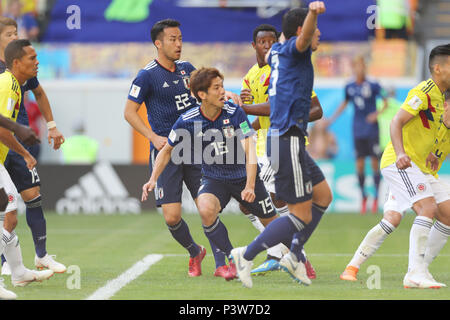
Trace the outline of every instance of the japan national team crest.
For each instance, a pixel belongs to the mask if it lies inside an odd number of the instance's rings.
[[[231,124],[230,126],[223,127],[222,129],[223,131],[223,135],[228,139],[233,137],[234,135],[234,128]],[[224,121],[225,123],[225,120]]]
[[[190,78],[188,77],[184,77],[182,78],[185,88],[188,90],[190,90]]]

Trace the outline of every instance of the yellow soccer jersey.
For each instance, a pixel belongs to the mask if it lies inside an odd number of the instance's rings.
[[[16,121],[18,115],[21,99],[21,91],[20,86],[17,80],[11,72],[6,71],[0,75],[0,114],[14,121]],[[0,160],[3,164],[10,149],[0,142]]]
[[[268,90],[270,79],[271,67],[267,64],[261,68],[256,63],[247,73],[243,80],[242,87],[244,89],[250,89],[251,93],[253,97],[253,101],[245,103],[250,104],[257,104],[264,103],[268,101]],[[257,133],[257,142],[256,149],[258,158],[265,155],[266,149],[267,134],[270,126],[270,118],[267,116],[259,116],[260,129]],[[316,96],[313,90],[312,98]]]
[[[434,146],[443,113],[444,96],[432,79],[427,79],[408,92],[408,96],[400,108],[415,116],[402,129],[404,149],[406,153],[417,166],[425,173],[431,173],[429,168],[426,167],[426,158],[432,150]],[[396,156],[391,140],[384,151],[381,160],[381,168],[386,167],[396,162]]]
[[[431,171],[430,169],[430,173],[434,175],[435,177],[439,176],[437,174],[441,167],[444,161],[447,157],[450,152],[450,129],[446,128],[443,122],[439,128],[437,137],[436,142],[432,151],[438,158],[439,164],[439,165],[436,171]]]

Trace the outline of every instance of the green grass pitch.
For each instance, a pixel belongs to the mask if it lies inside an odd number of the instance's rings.
[[[50,254],[57,254],[57,260],[68,266],[71,273],[56,274],[50,279],[41,283],[34,283],[22,288],[13,288],[9,276],[4,276],[6,286],[24,300],[76,300],[85,299],[109,281],[116,278],[129,268],[149,254],[164,254],[163,258],[138,277],[119,290],[111,299],[129,300],[133,299],[194,300],[249,300],[358,299],[450,299],[450,288],[444,288],[437,290],[403,289],[402,280],[407,267],[409,234],[414,215],[408,214],[398,229],[388,238],[380,249],[359,271],[359,281],[352,283],[341,281],[339,276],[368,230],[380,221],[382,215],[333,214],[327,212],[306,247],[307,254],[317,273],[317,278],[309,288],[294,283],[288,275],[281,271],[254,278],[253,289],[244,288],[239,281],[227,282],[223,279],[214,277],[214,261],[198,215],[192,214],[183,215],[196,242],[205,246],[209,251],[202,265],[203,276],[196,278],[187,277],[188,256],[185,250],[174,241],[166,227],[161,215],[147,212],[140,215],[61,215],[46,213],[48,235],[47,246]],[[258,233],[246,217],[240,214],[228,214],[221,217],[228,229],[232,244],[237,247],[247,245]],[[34,248],[25,217],[21,214],[16,232],[19,236],[25,265],[29,268],[34,268]],[[446,246],[429,269],[437,280],[450,285],[450,246]],[[368,270],[380,270],[380,288],[369,289],[372,275]],[[265,253],[261,253],[255,260],[255,266],[264,261]],[[80,286],[76,287],[78,279]]]

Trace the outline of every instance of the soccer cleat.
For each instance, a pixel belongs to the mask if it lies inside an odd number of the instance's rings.
[[[340,276],[341,281],[342,280],[351,281],[357,281],[357,274],[359,270],[359,269],[353,266],[347,266],[344,271]]]
[[[0,299],[3,300],[13,300],[17,299],[17,295],[13,292],[6,289],[4,283],[4,279],[2,278],[0,278]]]
[[[308,277],[306,271],[305,265],[301,262],[297,262],[295,256],[294,258],[292,253],[289,253],[282,257],[282,258],[279,263],[282,270],[283,270],[289,274],[294,280],[302,284],[306,285],[310,285],[311,281]]]
[[[230,261],[228,268],[228,274],[226,278],[224,278],[228,281],[238,278],[237,275],[236,265],[234,263]]]
[[[363,197],[362,199],[361,208],[361,215],[365,215],[367,210],[367,197]]]
[[[246,249],[246,247],[238,247],[240,248],[236,248],[231,251],[231,257],[236,267],[236,273],[243,285],[244,286],[251,289],[252,285],[251,270],[253,263],[252,261],[249,261],[244,258],[243,255]]]
[[[11,270],[9,264],[5,261],[2,266],[1,273],[1,275],[9,275],[10,277],[11,273]]]
[[[316,279],[316,274],[315,270],[309,260],[307,259],[305,263],[306,272],[309,279]]]
[[[376,214],[378,211],[378,198],[374,198],[372,206],[372,214]]]
[[[48,279],[55,273],[51,270],[37,271],[33,270],[29,270],[27,269],[25,273],[22,277],[15,279],[11,279],[14,287],[22,287],[27,285],[32,282],[36,281],[40,282]]]
[[[267,260],[259,266],[251,271],[251,274],[257,276],[262,276],[269,272],[274,271],[276,271],[280,269],[279,263],[277,260],[273,259],[268,259],[270,260]]]
[[[403,282],[404,288],[411,288],[434,289],[438,289],[442,287],[446,287],[446,285],[442,283],[437,282],[432,278],[431,274],[427,274],[426,272],[408,272],[405,276]]]
[[[221,277],[225,279],[228,275],[228,266],[226,265],[221,266],[217,267],[214,273],[214,276],[217,277]]]
[[[202,246],[198,246],[200,247],[200,251],[198,255],[194,257],[190,257],[189,262],[189,266],[188,275],[191,277],[196,277],[201,275],[201,263],[204,258],[206,254],[206,249]]]
[[[39,258],[36,254],[35,259],[35,265],[37,269],[42,270],[45,268],[49,269],[56,273],[62,273],[66,272],[67,268],[62,264],[56,261],[52,258],[57,256],[55,255],[50,255],[46,254],[43,258]]]

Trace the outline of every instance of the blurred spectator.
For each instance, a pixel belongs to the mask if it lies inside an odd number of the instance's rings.
[[[387,88],[387,107],[383,112],[379,114],[378,118],[379,130],[379,139],[380,151],[383,152],[386,146],[390,140],[390,123],[392,119],[401,106],[402,102],[397,100],[395,97],[396,95],[396,91],[395,87]],[[383,99],[378,99],[376,107],[379,112],[384,108],[384,103]]]
[[[311,157],[316,160],[326,159],[330,159],[334,158],[337,153],[338,148],[335,136],[327,130],[327,123],[324,119],[320,119],[315,121],[312,127],[310,128],[308,138],[309,143],[306,148]]]
[[[22,4],[20,0],[8,0],[7,5],[5,11],[3,15],[11,18],[17,21],[18,27],[19,38],[29,39],[31,41],[37,41],[40,30],[36,20],[32,14],[28,13],[22,14]]]
[[[38,105],[35,100],[30,99],[29,95],[29,91],[26,91],[24,95],[24,104],[26,111],[28,115],[29,126],[34,130],[37,135],[42,141],[43,137],[42,138],[41,133],[46,132],[46,123],[39,109]],[[41,144],[36,144],[32,146],[35,150],[34,155],[37,161],[38,159],[39,161],[40,149]]]
[[[377,0],[378,12],[378,22],[379,26],[384,32],[384,37],[387,39],[408,39],[408,35],[412,33],[412,25],[409,0]]]
[[[66,141],[61,145],[63,160],[64,164],[92,164],[96,162],[97,158],[99,144],[96,140],[86,135],[85,132],[84,122],[82,120],[78,120],[75,124],[74,128],[75,134],[66,139]]]

